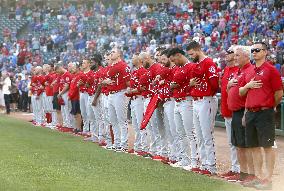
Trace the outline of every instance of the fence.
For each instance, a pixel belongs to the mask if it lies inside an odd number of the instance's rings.
[[[277,110],[275,114],[275,129],[276,135],[283,136],[284,136],[284,98],[282,98],[282,100],[278,107],[277,106]],[[218,100],[219,105],[217,114],[216,118],[216,122],[215,125],[219,127],[225,127],[224,119],[221,115],[220,110],[220,101],[221,97],[220,94],[217,94]]]

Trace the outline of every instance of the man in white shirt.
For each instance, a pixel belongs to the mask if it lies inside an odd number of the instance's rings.
[[[11,85],[11,81],[9,75],[7,73],[3,73],[3,80],[4,78],[3,85],[3,91],[5,103],[6,111],[7,114],[10,114],[10,98],[11,90],[10,92]]]

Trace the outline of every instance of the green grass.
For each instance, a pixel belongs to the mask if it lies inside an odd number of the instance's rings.
[[[102,190],[111,191],[117,190],[121,191],[130,190],[151,190],[155,191],[162,190],[182,190],[201,191],[210,190],[227,191],[244,190],[243,188],[237,185],[195,174],[182,170],[173,168],[158,162],[136,156],[104,150],[95,144],[82,141],[82,138],[50,130],[32,126],[28,123],[8,117],[0,116],[0,190],[3,191],[9,190],[16,191],[26,190],[30,191],[35,190],[48,190],[52,191],[57,190],[80,190],[85,191],[89,190],[98,191]]]

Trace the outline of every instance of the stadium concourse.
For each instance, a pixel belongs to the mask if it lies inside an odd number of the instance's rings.
[[[200,2],[185,0],[177,4],[171,3],[147,4],[102,1],[73,3],[65,1],[58,7],[51,7],[46,3],[33,3],[23,0],[8,9],[1,7],[0,23],[2,27],[0,67],[1,71],[1,79],[0,104],[8,115],[20,111],[33,113],[32,122],[34,126],[48,128],[84,137],[86,141],[91,141],[108,150],[133,154],[159,161],[170,166],[206,176],[217,176],[229,182],[237,182],[244,186],[264,190],[270,190],[279,186],[274,181],[276,156],[277,140],[275,140],[275,112],[283,96],[284,7],[282,1],[265,0],[247,1],[240,0]],[[213,132],[218,106],[217,92],[221,94],[221,114],[225,121],[226,129],[226,141],[215,142],[216,135],[222,131]],[[228,167],[222,173],[217,165],[218,151],[225,143],[231,149],[227,154],[230,158]],[[134,133],[133,147],[130,147],[128,121],[131,120],[131,128]]]

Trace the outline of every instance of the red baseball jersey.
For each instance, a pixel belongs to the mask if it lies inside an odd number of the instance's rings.
[[[69,89],[68,96],[71,101],[79,100],[79,89],[77,85],[79,80],[81,79],[81,76],[78,74],[72,74],[72,80],[71,80]]]
[[[79,77],[83,83],[80,87],[79,90],[80,88],[80,92],[85,93],[83,92],[88,92],[88,87],[87,85],[89,81],[90,83],[90,79],[88,78],[92,78],[93,74],[94,76],[94,71],[91,70],[85,73],[86,72],[80,72],[79,75],[81,77]]]
[[[244,76],[246,73],[250,73],[254,70],[254,66],[250,63],[248,63],[243,66],[243,67],[238,69],[238,71],[234,73],[234,78],[237,79],[238,83],[238,85],[230,87],[229,92],[228,90],[228,95],[227,99],[228,109],[232,111],[237,111],[241,109],[245,108],[246,96],[240,96],[239,93],[239,87],[243,84]]]
[[[109,66],[107,66],[105,67],[100,69],[99,72],[99,78],[100,80],[99,79],[100,82],[106,79],[107,78],[107,74],[109,69]],[[101,93],[108,95],[109,94],[109,90],[108,90],[107,86],[103,86],[101,90]]]
[[[119,91],[127,88],[127,82],[131,81],[130,80],[130,69],[127,64],[123,61],[119,61],[119,62],[112,65],[110,65],[110,66],[107,73],[107,78],[109,78],[114,81],[114,84],[108,85],[107,87],[109,91]]]
[[[177,84],[178,85],[173,91],[173,97],[176,98],[181,98],[185,97],[190,96],[190,84],[189,86],[192,70],[194,69],[195,65],[196,64],[190,63],[188,63],[181,67],[177,67],[173,77],[173,82]]]
[[[100,74],[97,70],[96,72],[92,72],[94,73],[90,76],[89,77],[87,82],[89,85],[89,87],[88,87],[87,91],[90,96],[94,94],[95,93],[98,86],[100,77]]]
[[[274,96],[275,91],[282,90],[282,83],[280,75],[276,68],[267,62],[265,62],[259,67],[255,67],[253,71],[249,73],[246,73],[244,77],[244,82],[242,86],[246,84],[252,80],[252,79],[256,80],[260,80],[263,84],[261,88],[253,89],[249,89],[247,93],[247,95],[245,107],[248,108],[270,107],[274,107],[275,103]]]
[[[232,66],[234,67],[225,67],[223,71],[223,75],[221,77],[221,113],[223,117],[232,117],[232,112],[230,109],[229,111],[227,99],[228,98],[227,87],[228,83],[232,78],[233,80],[234,74],[238,71],[238,67],[236,66]]]
[[[170,85],[173,80],[174,76],[175,73],[178,68],[177,66],[172,66],[174,67],[163,67],[160,73],[160,80],[165,82],[163,84],[159,85],[159,98],[162,99],[166,99],[172,97],[173,97],[173,92],[171,90]]]
[[[149,87],[150,90],[152,95],[157,94],[159,94],[159,82],[154,80],[156,79],[155,78],[159,75],[160,75],[161,72],[163,68],[163,64],[162,66],[160,63],[155,63],[151,65],[148,69],[149,74],[148,75],[150,79],[148,80],[150,80]]]
[[[136,89],[139,91],[136,93],[128,94],[126,95],[130,97],[138,95],[143,95],[140,93],[142,93],[141,91],[139,82],[142,76],[147,73],[147,71],[144,67],[140,67],[136,69],[131,72],[130,84],[130,88],[132,89]]]
[[[44,92],[45,88],[44,84],[45,80],[45,77],[42,75],[36,75],[38,76],[33,76],[31,83],[33,88],[32,87],[32,91],[33,95],[39,96],[40,95]]]
[[[210,84],[210,80],[213,78],[217,78],[217,84],[218,82],[218,78],[219,78],[216,65],[211,58],[206,57],[206,58],[201,61],[197,64],[196,64],[194,69],[192,73],[192,77],[196,77],[200,82],[200,85],[192,87],[191,94],[193,97],[212,96],[216,94],[215,89],[214,91]]]
[[[152,91],[150,91],[150,85],[152,82],[151,77],[148,70],[147,71],[147,72],[140,77],[139,82],[139,89],[146,89],[142,91],[141,94],[142,96],[146,98],[147,97],[151,96],[152,95]]]
[[[45,91],[47,96],[53,96],[53,87],[51,85],[54,79],[54,73],[50,73],[46,75],[45,76]]]
[[[65,73],[60,76],[59,87],[59,91],[62,91],[66,84],[70,85],[72,79],[72,75],[67,71]]]

